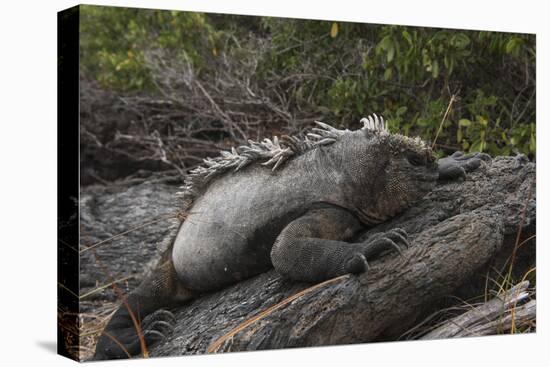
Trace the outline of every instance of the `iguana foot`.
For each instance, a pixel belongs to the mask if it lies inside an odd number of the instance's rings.
[[[459,178],[466,178],[466,172],[470,172],[476,169],[481,165],[481,161],[490,161],[491,157],[485,153],[473,153],[464,155],[462,151],[458,151],[449,156],[438,160],[439,180],[453,180]]]
[[[346,273],[359,274],[367,271],[369,267],[369,265],[364,255],[360,253],[355,253],[346,263],[344,267]]]
[[[174,315],[169,311],[164,309],[160,309],[155,312],[145,317],[142,323],[142,329],[144,330],[144,334],[149,334],[147,346],[150,346],[155,344],[164,339],[167,335],[173,331],[176,320]]]
[[[347,262],[345,266],[346,271],[350,273],[361,273],[367,271],[369,267],[367,260],[374,258],[384,252],[389,251],[396,251],[400,254],[402,254],[402,246],[408,248],[410,245],[406,231],[400,228],[396,228],[389,231],[377,233],[369,237],[364,243],[360,245],[359,252],[354,254]]]
[[[143,354],[142,346],[135,327],[132,326],[120,329],[106,330],[99,340],[96,349],[96,353],[93,359],[95,360],[118,359],[129,358],[133,356]],[[175,316],[170,312],[163,309],[159,309],[144,318],[140,325],[142,335],[147,349],[163,340],[173,330],[175,322]]]
[[[375,257],[384,252],[392,250],[402,254],[402,246],[408,248],[410,245],[406,231],[400,228],[397,228],[384,232],[377,233],[368,238],[365,242],[364,248],[362,252],[367,259]]]

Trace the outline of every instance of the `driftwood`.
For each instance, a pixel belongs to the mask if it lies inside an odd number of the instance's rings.
[[[512,326],[519,327],[534,320],[536,316],[536,300],[531,300],[527,303],[521,304],[524,301],[529,298],[531,294],[528,290],[529,285],[529,281],[524,281],[504,292],[498,295],[489,301],[445,322],[445,323],[422,337],[421,339],[438,339],[454,337],[492,335],[504,330],[510,330]]]
[[[510,255],[515,252],[513,276],[519,279],[535,261],[534,240],[527,241],[514,251],[515,245],[533,235],[535,227],[535,164],[519,157],[499,157],[470,174],[464,182],[443,182],[416,206],[391,221],[370,229],[362,237],[399,226],[409,233],[413,245],[400,256],[391,253],[371,263],[369,272],[358,276],[345,276],[307,290],[312,284],[290,282],[281,278],[273,270],[214,293],[208,294],[173,311],[178,321],[174,330],[163,343],[152,348],[151,356],[187,354],[342,344],[396,339],[429,314],[441,309],[451,295],[464,299],[483,294],[487,271],[510,264]],[[87,281],[84,291],[94,294],[85,306],[91,312],[113,296],[109,289],[98,289],[110,279],[122,279],[129,274],[134,275],[127,287],[132,288],[140,279],[138,263],[144,266],[154,259],[167,232],[173,233],[175,224],[161,221],[142,228],[118,239],[102,244],[87,252],[81,271]],[[111,191],[90,186],[83,191],[84,202],[82,226],[97,241],[143,222],[148,210],[157,214],[169,214],[177,210],[177,200],[171,201],[172,209],[164,207],[176,188],[169,185],[140,184],[125,190],[121,188]],[[516,320],[519,313],[528,312],[533,305],[527,304],[525,312],[516,307]],[[103,265],[99,267],[93,260],[93,252]],[[101,269],[107,269],[113,278],[101,273]],[[492,328],[478,333],[495,332]]]

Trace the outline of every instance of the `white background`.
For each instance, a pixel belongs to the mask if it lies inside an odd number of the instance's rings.
[[[0,356],[2,365],[67,365],[75,363],[55,354],[56,325],[56,18],[56,11],[78,4],[72,1],[18,1],[4,2],[0,14],[0,230]],[[340,0],[322,3],[291,0],[261,1],[228,0],[178,1],[99,1],[95,4],[280,16],[443,27],[537,33],[537,110],[538,173],[537,194],[538,204],[537,273],[538,331],[536,335],[505,336],[442,341],[385,343],[336,347],[327,347],[282,351],[257,352],[133,361],[107,362],[113,366],[206,366],[213,365],[246,366],[278,366],[286,364],[300,364],[321,366],[376,365],[473,366],[488,364],[497,366],[516,365],[542,365],[542,358],[549,355],[548,293],[548,230],[544,229],[547,216],[548,195],[541,183],[547,182],[548,130],[544,122],[548,109],[542,102],[549,102],[548,58],[549,42],[548,11],[543,8],[544,1],[489,1],[473,0],[448,1],[394,0],[358,1]]]

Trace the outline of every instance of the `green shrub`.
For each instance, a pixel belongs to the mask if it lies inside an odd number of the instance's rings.
[[[257,52],[250,39],[262,39],[268,46],[265,52],[260,53],[252,80],[267,90],[271,89],[270,79],[277,74],[283,87],[279,91],[297,115],[306,111],[334,123],[357,127],[361,117],[371,113],[385,116],[391,130],[420,136],[429,141],[433,141],[452,95],[457,96],[438,136],[436,148],[440,154],[456,150],[488,152],[493,155],[521,152],[534,157],[535,150],[535,36],[508,33],[365,24],[341,22],[236,16],[182,12],[83,6],[81,28],[81,58],[83,71],[106,87],[122,91],[147,91],[154,94],[156,89],[144,58],[146,50],[158,48],[174,51],[175,57],[186,57],[201,75],[219,73],[221,55],[239,59],[245,53]]]
[[[216,54],[219,35],[207,21],[204,14],[192,12],[169,11],[83,5],[81,9],[81,65],[84,71],[93,76],[104,86],[124,91],[133,90],[149,90],[154,89],[149,71],[144,60],[144,51],[154,48],[176,49],[183,53],[199,68],[205,67],[205,54]]]
[[[387,117],[390,128],[409,134],[418,134],[428,141],[433,139],[452,95],[460,97],[453,107],[438,138],[438,149],[448,151],[462,149],[469,151],[485,151],[494,155],[521,152],[533,156],[535,152],[535,36],[478,31],[444,30],[418,27],[366,25],[353,23],[267,19],[265,22],[277,47],[285,52],[276,51],[266,67],[281,70],[281,74],[307,72],[311,64],[322,75],[333,76],[323,79],[322,89],[316,79],[302,85],[301,95],[307,95],[311,88],[316,88],[315,104],[327,106],[335,116],[341,116],[346,120],[358,121],[362,115],[375,112]],[[330,32],[335,23],[339,32],[334,38]],[[304,44],[302,48],[288,48],[291,43]]]

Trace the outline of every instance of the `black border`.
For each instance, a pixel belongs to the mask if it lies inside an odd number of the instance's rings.
[[[77,6],[58,12],[57,21],[57,54],[58,59],[57,128],[57,195],[58,239],[57,252],[58,308],[57,352],[61,355],[78,361],[79,329],[78,313],[79,309],[79,208],[78,204],[79,200],[79,28],[80,10]]]

